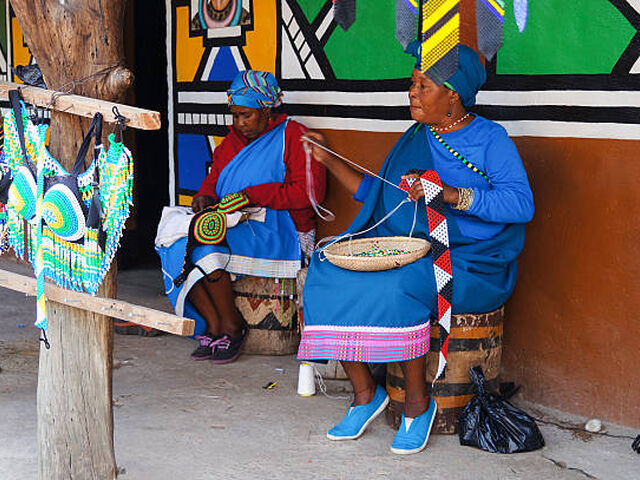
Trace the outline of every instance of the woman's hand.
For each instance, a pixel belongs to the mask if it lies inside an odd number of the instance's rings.
[[[191,207],[194,213],[197,213],[205,208],[214,204],[215,202],[214,198],[206,195],[200,195],[193,198]]]
[[[458,203],[459,199],[458,190],[442,182],[443,190],[444,202],[454,205]],[[417,201],[425,195],[422,185],[421,181],[414,181],[408,193],[410,200]],[[403,179],[419,179],[419,175],[415,174],[408,174],[401,177]]]
[[[306,137],[310,139],[321,145],[328,147],[328,143],[325,136],[320,132],[309,130],[302,136],[301,140],[304,144],[310,148],[313,158],[320,163],[326,166],[335,157],[327,151],[308,141],[306,141]]]

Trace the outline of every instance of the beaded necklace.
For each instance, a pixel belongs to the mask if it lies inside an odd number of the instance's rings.
[[[455,150],[449,145],[446,142],[429,124],[428,126],[429,130],[432,134],[453,156],[457,158],[461,161],[469,168],[484,178],[488,182],[491,184],[491,181],[486,173],[481,170],[474,165],[468,160],[460,153]]]
[[[462,122],[466,119],[471,115],[471,112],[467,112],[467,113],[452,123],[446,126],[441,128],[437,128],[432,126],[429,127],[434,129],[433,130],[438,132],[440,133],[444,133],[451,129],[455,126]]]

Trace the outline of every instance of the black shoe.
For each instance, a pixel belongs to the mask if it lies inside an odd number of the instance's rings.
[[[153,337],[158,336],[163,334],[164,332],[157,330],[154,328],[135,324],[131,322],[119,321],[114,321],[115,333],[121,335],[136,335],[146,337]]]
[[[203,335],[194,337],[199,341],[199,346],[192,352],[191,357],[194,360],[205,360],[213,358],[213,343],[221,338],[219,336],[215,336],[208,332]]]
[[[244,322],[241,334],[235,337],[225,334],[215,340],[211,343],[212,351],[211,362],[215,364],[223,364],[230,363],[236,360],[240,354],[241,348],[245,341],[248,331],[248,325]]]

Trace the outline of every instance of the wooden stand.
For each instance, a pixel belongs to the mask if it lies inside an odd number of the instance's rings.
[[[37,398],[38,430],[38,477],[43,480],[70,479],[115,479],[117,472],[114,450],[112,399],[112,357],[113,327],[110,317],[54,302],[49,302],[48,311],[50,351],[41,346]],[[23,32],[25,41],[38,63],[48,88],[111,102],[120,102],[133,80],[133,74],[122,65],[124,56],[122,35],[125,0],[91,0],[75,1],[41,0],[37,2],[26,0],[10,0]],[[38,97],[45,91],[38,91],[30,97],[32,102],[52,109],[50,142],[49,150],[69,170],[89,123],[85,116],[101,109],[97,106],[79,104],[79,99],[51,93],[47,99]],[[99,292],[101,297],[114,298],[116,291],[116,270],[112,268]],[[144,122],[131,113],[127,126],[140,128]],[[159,128],[157,112],[147,112],[156,118],[153,128]],[[119,105],[119,110],[125,117],[124,106]],[[107,121],[114,117],[104,114]]]
[[[114,299],[101,297],[63,289],[48,282],[45,287],[46,296],[48,301],[70,306],[77,309],[128,321],[176,335],[188,336],[193,334],[195,324],[194,320],[178,316],[168,313]],[[36,279],[4,270],[0,270],[0,287],[6,288],[24,293],[31,296],[36,296]]]

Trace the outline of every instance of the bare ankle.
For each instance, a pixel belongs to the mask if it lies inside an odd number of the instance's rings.
[[[371,402],[375,394],[376,387],[375,384],[354,392],[354,400],[353,404],[357,406],[358,405],[363,405],[367,404]]]
[[[408,398],[405,400],[404,409],[405,416],[410,418],[414,418],[422,414],[427,410],[430,398],[427,394],[428,396],[416,399],[412,399]]]

